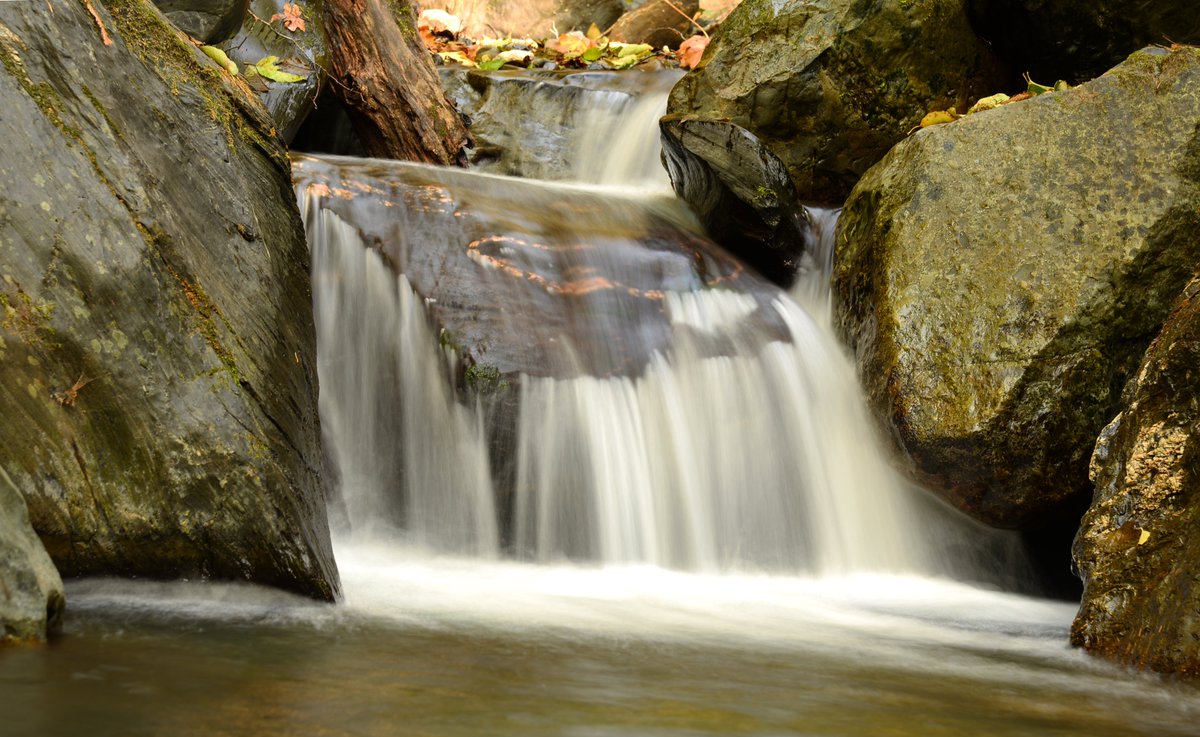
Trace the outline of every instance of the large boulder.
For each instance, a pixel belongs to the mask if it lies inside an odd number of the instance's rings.
[[[799,197],[808,202],[839,205],[859,177],[932,110],[956,106],[961,110],[980,97],[1002,90],[1005,78],[996,59],[970,29],[962,0],[821,0],[746,0],[732,12],[715,34],[698,68],[675,86],[667,112],[682,117],[731,122],[757,136],[786,164]]]
[[[1035,79],[1051,82],[1058,79],[1079,83],[1097,76],[1146,44],[1200,43],[1200,13],[1194,0],[1145,0],[1135,3],[1106,0],[968,0],[972,20],[980,36],[991,43],[1014,71],[1029,71]]]
[[[111,0],[108,5],[56,2],[53,15],[38,3],[0,3],[0,140],[0,175],[7,184],[0,214],[0,367],[0,413],[8,430],[0,435],[0,468],[26,496],[32,522],[62,574],[245,579],[331,600],[339,590],[324,510],[307,248],[293,197],[286,153],[259,101],[173,29],[148,0]]]
[[[0,468],[0,644],[43,641],[60,626],[65,602],[61,578],[30,525],[25,501],[20,492]]]
[[[839,325],[857,353],[861,375],[874,406],[912,462],[915,476],[965,511],[995,526],[1022,528],[1081,511],[1090,492],[1086,468],[1095,436],[1115,413],[1120,392],[1200,257],[1200,48],[1145,49],[1097,80],[1069,91],[1047,94],[918,132],[898,146],[862,179],[848,200],[840,227],[834,286]]]
[[[1127,385],[1121,412],[1102,432],[1090,465],[1096,496],[1084,517],[1074,547],[1075,562],[1086,589],[1072,629],[1071,640],[1076,645],[1127,664],[1162,671],[1200,675],[1200,537],[1195,532],[1200,521],[1200,281],[1192,281],[1178,307],[1148,351],[1135,378]],[[1200,164],[1194,156],[1191,166]]]

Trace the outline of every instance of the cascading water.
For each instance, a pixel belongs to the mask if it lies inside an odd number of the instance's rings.
[[[701,238],[679,204],[661,196],[661,170],[635,195],[392,164],[386,175],[408,178],[440,204],[390,208],[388,216],[404,223],[381,257],[336,213],[338,184],[307,179],[300,161],[300,195],[312,244],[322,392],[321,409],[352,533],[360,540],[384,529],[436,550],[475,555],[500,553],[500,544],[521,559],[644,564],[699,571],[746,569],[817,573],[935,570],[928,534],[906,488],[888,468],[875,442],[849,366],[825,327],[828,275],[817,268],[801,283],[812,315],[785,294],[758,280],[745,292],[683,276],[687,267],[658,266],[650,271],[681,271],[648,288],[631,286],[659,252],[620,240],[614,221],[662,230],[664,221],[691,238]],[[566,330],[537,337],[537,351],[553,344],[553,361],[515,367],[517,406],[508,482],[493,478],[484,401],[455,401],[455,348],[439,344],[421,308],[441,309],[427,293],[424,306],[405,273],[415,248],[467,253],[483,285],[538,278],[541,291],[552,292],[579,273],[575,291],[618,292],[609,302],[556,300],[548,309],[564,311]],[[606,141],[619,151],[657,149],[652,124],[632,134],[625,118],[596,115],[610,129],[578,128],[583,161],[594,161]],[[668,84],[646,98],[611,109],[660,110]],[[523,313],[533,309],[511,295],[490,309]],[[491,239],[508,244],[486,254],[478,244]],[[626,357],[625,362],[587,359],[596,353]],[[351,180],[357,170],[342,160],[341,175]],[[579,164],[594,176],[595,163]]]

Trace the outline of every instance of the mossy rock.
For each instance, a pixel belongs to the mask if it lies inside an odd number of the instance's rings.
[[[1076,567],[1086,587],[1071,635],[1073,644],[1128,665],[1166,672],[1200,675],[1200,538],[1194,533],[1200,521],[1200,281],[1191,282],[1180,303],[1148,351],[1136,375],[1126,388],[1120,414],[1102,431],[1090,466],[1096,494],[1079,530],[1074,549]]]
[[[339,589],[325,519],[307,250],[292,190],[286,153],[259,101],[173,28],[149,0],[115,0],[94,6],[112,44],[103,44],[100,24],[81,3],[52,0],[53,15],[40,3],[7,3],[0,18],[1,175],[6,183],[5,208],[0,224],[0,413],[10,431],[0,434],[0,468],[26,497],[32,522],[63,576],[116,575],[250,580],[331,600]]]
[[[839,229],[834,280],[835,302],[841,329],[857,353],[861,374],[874,407],[910,460],[915,476],[976,518],[1003,527],[1026,528],[1081,512],[1090,491],[1086,468],[1095,437],[1117,410],[1119,393],[1200,258],[1200,49],[1145,49],[1097,80],[1068,91],[1046,94],[915,133],[862,178],[847,202]]]
[[[808,202],[838,206],[860,176],[932,110],[957,106],[961,111],[978,98],[1001,90],[1006,76],[991,52],[972,32],[961,0],[744,0],[717,30],[698,68],[683,79],[672,92],[667,113],[686,118],[732,123],[752,133],[786,164],[799,197]]]

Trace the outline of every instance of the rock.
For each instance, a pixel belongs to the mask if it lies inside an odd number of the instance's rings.
[[[911,460],[916,477],[975,518],[1000,527],[1026,528],[1081,511],[1088,494],[1087,464],[1094,438],[1116,411],[1119,394],[1175,298],[1200,261],[1200,190],[1200,49],[1144,50],[1097,80],[1065,92],[1050,93],[917,132],[890,152],[855,188],[842,215],[834,280],[835,302],[841,329],[855,350],[870,400]]]
[[[155,3],[171,23],[192,37],[207,44],[215,44],[230,38],[236,34],[243,23],[251,0],[155,0]]]
[[[290,31],[279,21],[263,23],[277,14],[282,14],[286,0],[252,0],[251,9],[240,29],[231,39],[221,46],[246,74],[246,68],[269,56],[277,56],[284,71],[305,77],[304,82],[284,83],[270,81],[260,76],[245,77],[269,111],[279,133],[285,142],[291,143],[307,116],[314,108],[326,81],[329,64],[328,48],[323,27],[323,0],[309,0],[303,4],[302,17],[305,23],[305,30]]]
[[[657,197],[641,192],[624,199],[588,193],[584,188],[486,177],[474,173],[381,161],[350,161],[302,155],[293,162],[298,190],[308,202],[310,230],[317,210],[331,213],[352,226],[367,245],[377,249],[424,301],[432,323],[460,353],[462,374],[472,365],[489,366],[497,378],[516,386],[520,376],[638,376],[655,353],[667,353],[675,329],[665,314],[664,294],[719,286],[753,297],[761,306],[740,318],[748,336],[755,325],[771,338],[782,337],[776,311],[771,306],[780,292],[705,238],[685,208],[667,193]]]
[[[626,3],[622,0],[558,0],[555,7],[555,27],[562,32],[573,30],[587,30],[593,23],[602,31],[609,28],[626,12]]]
[[[1200,517],[1200,279],[1190,283],[1181,302],[1150,347],[1135,378],[1126,386],[1121,413],[1101,432],[1090,467],[1096,495],[1084,518],[1074,545],[1075,564],[1086,588],[1071,633],[1071,643],[1126,664],[1158,671],[1200,675],[1200,540],[1194,533]]]
[[[661,100],[681,75],[676,69],[629,72],[603,71],[523,70],[489,72],[445,66],[439,70],[444,90],[467,120],[476,147],[469,153],[472,166],[492,173],[548,180],[574,180],[596,181],[604,177],[604,169],[619,170],[614,161],[596,161],[588,133],[598,137],[624,136],[631,141],[640,140],[641,124],[653,125],[661,114]],[[626,172],[631,179],[657,175],[661,180],[664,176],[655,151],[642,151],[631,145],[634,155]],[[631,184],[628,179],[614,183]]]
[[[714,35],[699,68],[685,77],[672,93],[667,113],[699,119],[731,122],[753,133],[786,164],[799,197],[806,202],[839,206],[858,178],[911,130],[928,111],[956,106],[961,111],[978,98],[1003,89],[1004,73],[991,53],[971,32],[961,0],[880,0],[876,2],[837,0],[819,4],[797,0],[747,0],[737,7]]]
[[[1013,71],[1028,71],[1034,79],[1049,84],[1061,78],[1075,84],[1094,78],[1147,44],[1200,43],[1200,15],[1193,0],[1151,0],[1134,4],[1105,0],[968,0],[972,21],[980,36],[990,42]]]
[[[690,18],[694,18],[699,10],[699,0],[679,0],[673,3],[666,0],[649,0],[640,7],[623,15],[612,28],[610,35],[613,40],[626,43],[645,43],[657,49],[665,47],[677,49],[682,41],[695,32],[696,28]]]
[[[690,204],[713,239],[756,268],[760,273],[779,284],[787,285],[796,274],[808,227],[808,218],[796,195],[784,164],[751,133],[731,123],[666,116],[662,121],[664,152],[663,157],[678,196]]]
[[[324,509],[307,250],[291,187],[289,161],[260,102],[177,32],[147,0],[117,0],[93,5],[113,44],[104,45],[98,23],[82,4],[55,1],[54,14],[31,2],[0,5],[1,176],[7,184],[0,220],[0,371],[0,413],[10,431],[0,434],[0,465],[26,498],[33,524],[63,576],[114,575],[250,580],[332,600],[339,591]]]
[[[0,467],[0,645],[24,642],[41,642],[60,627],[65,603],[62,581],[42,544],[30,526],[26,505],[23,497]]]

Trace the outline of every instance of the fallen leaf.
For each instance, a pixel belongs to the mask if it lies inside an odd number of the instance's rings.
[[[1006,93],[998,93],[987,97],[981,98],[973,105],[968,109],[967,114],[969,115],[993,109],[1008,102],[1010,98]]]
[[[695,35],[690,37],[683,42],[678,49],[677,54],[680,66],[685,69],[694,69],[698,64],[710,40],[709,36],[699,35]]]
[[[923,128],[950,123],[960,117],[954,108],[943,111],[934,111],[927,114],[920,122],[919,127]]]
[[[546,48],[559,54],[568,59],[581,57],[587,50],[595,45],[593,41],[585,36],[582,32],[574,31],[561,35],[557,38],[546,42]]]
[[[253,65],[256,74],[275,82],[282,83],[297,83],[305,81],[307,77],[290,73],[280,70],[278,63],[278,57],[274,56],[269,56],[262,59]]]
[[[208,45],[200,46],[202,51],[233,75],[238,75],[239,71],[237,65],[228,57],[224,51],[216,47]]]
[[[291,32],[302,31],[306,31],[306,23],[302,17],[302,10],[298,3],[285,3],[283,7],[284,12],[282,14],[276,13],[271,16],[270,22],[283,19],[285,28]]]
[[[1151,536],[1149,531],[1142,529],[1140,534],[1137,545],[1141,545],[1147,542]]]

